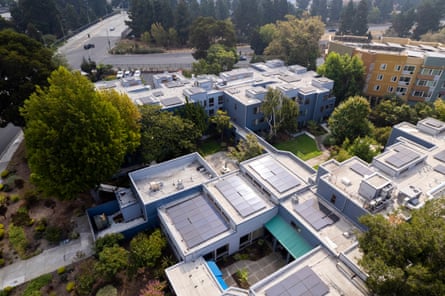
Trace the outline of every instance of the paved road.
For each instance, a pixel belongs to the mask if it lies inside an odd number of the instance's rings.
[[[4,128],[0,128],[0,157],[1,157],[7,148],[14,139],[17,136],[21,129],[11,124],[9,124]]]

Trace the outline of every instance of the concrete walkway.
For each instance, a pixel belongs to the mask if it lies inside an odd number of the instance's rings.
[[[87,217],[85,215],[75,219],[77,225],[76,230],[81,236],[77,239],[47,250],[38,255],[26,260],[22,260],[10,265],[8,265],[0,269],[0,290],[1,290],[9,286],[16,286],[40,276],[54,271],[61,267],[83,259],[92,255],[93,238],[89,228]]]
[[[8,146],[3,152],[0,156],[0,172],[1,172],[6,169],[9,163],[21,142],[22,142],[24,138],[23,131],[20,131],[17,135],[8,145]],[[0,179],[0,184],[2,181],[0,177]]]

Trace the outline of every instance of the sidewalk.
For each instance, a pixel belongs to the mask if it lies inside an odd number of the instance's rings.
[[[8,147],[4,152],[4,153],[0,155],[0,172],[1,172],[7,168],[9,162],[12,158],[15,152],[20,144],[23,140],[24,138],[23,131],[20,131],[14,140],[10,143]],[[0,179],[0,183],[2,183],[1,177]]]
[[[0,269],[0,290],[1,290],[9,286],[16,286],[42,275],[55,271],[60,267],[65,266],[93,255],[93,240],[91,232],[89,229],[87,217],[86,215],[76,218],[77,227],[76,228],[80,235],[79,239],[74,240],[62,245],[46,250],[39,255],[26,260],[19,261],[13,264],[4,267]]]

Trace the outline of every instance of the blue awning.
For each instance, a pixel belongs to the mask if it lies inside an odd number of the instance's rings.
[[[222,289],[222,290],[226,290],[228,287],[223,278],[223,274],[217,265],[214,261],[207,261],[207,264],[209,268],[214,275],[217,280],[217,281]]]

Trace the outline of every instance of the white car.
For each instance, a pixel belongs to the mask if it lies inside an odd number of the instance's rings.
[[[124,74],[122,70],[119,70],[116,75],[117,80],[118,79],[122,78]]]
[[[140,77],[141,75],[141,71],[140,70],[136,70],[134,73],[134,77]]]
[[[132,73],[128,70],[127,69],[124,73],[124,77],[129,77],[131,74]]]

